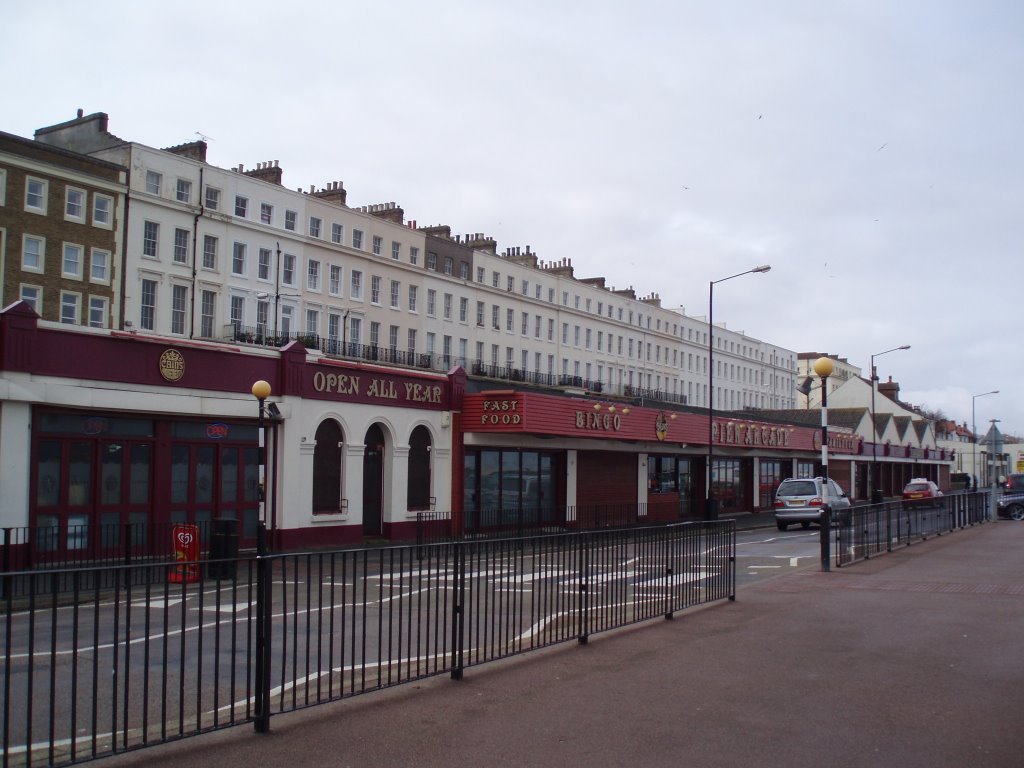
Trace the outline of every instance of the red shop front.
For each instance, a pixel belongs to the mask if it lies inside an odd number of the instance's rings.
[[[527,391],[494,390],[465,395],[461,421],[464,458],[461,487],[453,490],[453,508],[465,510],[465,525],[472,529],[475,514],[495,503],[506,506],[539,504],[545,508],[546,521],[565,525],[594,523],[594,510],[632,510],[635,517],[653,521],[703,517],[707,487],[708,417],[703,414]],[[810,427],[717,417],[710,427],[714,446],[713,497],[723,500],[723,513],[756,509],[759,497],[758,460],[771,458],[772,472],[790,474],[793,457],[813,458],[820,432]],[[541,463],[547,461],[552,477],[540,470],[538,483],[530,482],[538,451]],[[536,486],[542,490],[538,497],[529,492]]]

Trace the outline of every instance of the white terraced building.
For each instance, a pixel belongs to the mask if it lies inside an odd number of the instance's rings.
[[[258,343],[295,337],[326,354],[344,354],[439,369],[459,364],[471,372],[707,407],[707,320],[661,307],[660,296],[606,288],[604,278],[576,279],[570,258],[545,263],[527,246],[498,253],[495,241],[482,235],[452,236],[449,227],[419,227],[395,203],[349,208],[341,182],[306,191],[287,190],[281,183],[283,172],[275,160],[250,170],[218,168],[205,162],[206,145],[201,141],[162,150],[118,138],[107,131],[108,116],[98,113],[36,131],[36,140],[118,163],[130,169],[128,225],[124,240],[123,317],[125,328],[161,336]],[[797,354],[721,325],[715,327],[715,409],[796,407]]]

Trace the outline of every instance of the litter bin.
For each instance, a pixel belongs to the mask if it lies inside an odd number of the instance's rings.
[[[716,521],[719,519],[720,509],[720,500],[716,499],[706,499],[705,520],[710,521]]]
[[[217,518],[211,522],[211,535],[207,573],[208,578],[219,580],[234,580],[236,576],[238,551],[239,550],[238,521],[232,518]]]

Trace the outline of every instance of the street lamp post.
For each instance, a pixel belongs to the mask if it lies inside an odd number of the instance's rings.
[[[715,284],[753,273],[765,273],[771,269],[770,265],[761,265],[740,273],[709,282],[708,342],[708,439],[706,465],[705,500],[705,519],[710,520],[718,519],[718,512],[716,501],[712,497],[712,486],[714,396],[713,335],[713,292]]]
[[[821,462],[823,470],[823,476],[827,482],[829,477],[828,466],[828,426],[827,403],[827,379],[834,369],[834,365],[830,357],[822,356],[813,363],[813,370],[821,379],[821,456]]]
[[[258,380],[252,385],[251,392],[258,402],[258,495],[257,499],[259,506],[258,521],[260,526],[265,530],[266,518],[265,487],[266,442],[265,437],[266,433],[265,422],[265,399],[271,395],[271,386],[266,380]]]
[[[977,398],[999,393],[998,389],[988,392],[972,395],[972,466],[971,470],[973,487],[976,491],[978,485],[977,468],[977,442],[975,408]]]
[[[266,536],[265,431],[265,400],[271,393],[271,386],[266,380],[257,380],[250,390],[258,402],[258,499],[257,548],[257,616],[255,632],[255,649],[256,653],[254,729],[263,734],[269,731],[270,709],[269,685],[270,681],[270,651],[271,585]]]
[[[813,370],[821,379],[821,460],[824,482],[823,494],[829,495],[829,481],[828,458],[829,445],[827,405],[827,379],[834,369],[834,364],[828,356],[821,356],[813,363]],[[829,572],[831,559],[830,543],[831,505],[824,504],[821,511],[820,526],[821,561],[823,571]]]
[[[882,503],[883,499],[882,489],[879,487],[880,471],[877,458],[877,428],[875,402],[878,378],[874,358],[891,352],[911,349],[909,344],[901,346],[871,355],[871,405],[873,440],[872,445],[871,492],[871,503],[875,504]]]
[[[989,502],[990,518],[992,522],[996,522],[997,518],[997,496],[998,464],[996,460],[996,452],[997,448],[996,439],[996,424],[1000,421],[997,419],[991,419],[990,434],[990,448],[989,471],[991,476]]]

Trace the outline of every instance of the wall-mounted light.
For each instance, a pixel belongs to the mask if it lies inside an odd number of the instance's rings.
[[[610,405],[608,408],[609,412],[612,413],[616,412],[616,408],[614,405]]]
[[[631,410],[627,407],[622,410],[623,415],[627,415],[630,411]]]
[[[600,403],[595,403],[592,408],[596,411],[600,411],[602,407]]]

